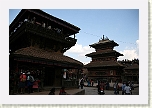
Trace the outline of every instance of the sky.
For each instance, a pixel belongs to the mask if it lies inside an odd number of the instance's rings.
[[[130,60],[135,59],[139,59],[139,9],[41,9],[45,12],[72,24],[80,28],[81,30],[76,35],[77,42],[76,42],[75,46],[72,47],[63,54],[66,55],[75,59],[85,64],[89,63],[92,59],[90,57],[86,57],[85,55],[95,51],[94,49],[89,46],[90,45],[97,42],[101,39],[103,35],[108,37],[110,40],[114,40],[115,42],[119,44],[119,46],[117,46],[113,49],[124,55],[119,57],[118,56],[118,60],[122,60],[126,59]],[[13,21],[16,16],[20,11],[20,9],[10,9],[9,12],[9,24]]]
[[[90,53],[94,50],[89,47],[89,45],[98,42],[102,35],[106,36],[111,40],[113,40],[119,44],[119,46],[115,47],[116,52],[117,51],[125,54],[124,59],[140,57],[139,66],[139,71],[140,89],[144,87],[144,92],[140,92],[138,96],[125,97],[123,102],[121,104],[127,104],[131,105],[140,104],[148,104],[148,86],[151,72],[149,71],[151,60],[148,55],[150,55],[151,51],[147,51],[151,48],[147,46],[149,46],[151,42],[151,34],[149,38],[148,26],[149,15],[148,9],[149,5],[148,1],[144,0],[86,0],[69,0],[52,0],[48,1],[40,0],[34,1],[36,0],[25,0],[27,1],[22,0],[18,1],[19,0],[8,0],[2,0],[0,4],[0,14],[1,12],[0,21],[0,32],[1,36],[0,43],[0,47],[2,50],[0,54],[1,60],[0,60],[2,72],[6,73],[0,76],[0,83],[5,89],[0,89],[1,97],[5,97],[0,102],[0,103],[5,104],[13,104],[19,104],[17,103],[26,104],[57,104],[54,106],[61,104],[85,104],[89,106],[91,104],[99,104],[97,105],[104,104],[120,104],[120,98],[116,96],[107,96],[103,98],[98,99],[94,101],[87,99],[90,98],[99,98],[92,96],[81,96],[78,100],[74,101],[71,98],[54,96],[52,101],[49,100],[53,97],[44,96],[31,97],[30,98],[26,97],[21,100],[20,97],[15,96],[8,96],[9,89],[7,85],[9,84],[9,55],[8,51],[9,47],[9,31],[8,33],[9,28],[8,26],[19,12],[21,10],[14,10],[9,11],[9,9],[40,9],[38,8],[45,9],[58,9],[56,10],[44,10],[54,16],[64,20],[79,27],[82,30],[75,36],[78,40],[76,45],[65,53],[65,54],[78,60],[84,63],[88,63],[91,60],[88,56],[87,58],[83,55]],[[93,10],[59,10],[61,9],[95,9]],[[37,98],[41,98],[44,97],[46,100],[37,100]],[[121,9],[119,10],[102,10],[103,9]],[[129,10],[127,9],[140,9],[138,10]],[[138,54],[138,44],[140,49]],[[101,10],[95,10],[100,8]],[[137,99],[139,101],[133,101]],[[25,101],[28,99],[30,101]],[[5,80],[5,84],[3,83]],[[121,10],[126,9],[128,10]],[[140,39],[140,45],[139,43]]]

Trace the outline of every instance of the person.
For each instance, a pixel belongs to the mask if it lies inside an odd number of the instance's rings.
[[[92,79],[91,82],[92,88],[94,85],[94,81]]]
[[[33,82],[35,81],[34,78],[30,73],[29,71],[27,74],[28,75],[27,78],[27,83],[28,91],[29,95],[31,93],[33,93]]]
[[[55,95],[55,88],[52,88],[49,93],[49,95]]]
[[[46,28],[45,27],[45,23],[43,22],[42,22],[42,27]]]
[[[125,86],[126,86],[125,82],[123,82],[122,89],[122,95],[126,94],[125,93]]]
[[[65,91],[65,87],[61,87],[59,94],[60,95],[67,95],[67,93]]]
[[[124,89],[125,90],[125,94],[128,95],[132,94],[131,93],[131,88],[128,83],[127,83]]]
[[[116,81],[113,85],[114,90],[114,94],[117,94],[117,85]]]
[[[82,78],[80,82],[81,89],[83,89],[84,83],[84,79]]]
[[[98,94],[100,91],[100,80],[98,80],[97,82]]]
[[[105,94],[104,89],[105,89],[105,85],[103,81],[101,81],[100,84],[99,88],[100,86],[99,91],[100,93],[100,90],[103,90],[104,95]]]
[[[119,94],[119,85],[118,82],[116,88],[117,94]]]
[[[102,81],[101,80],[100,87],[101,89],[102,87],[104,91],[105,85],[103,81]]]
[[[106,90],[109,90],[109,82],[107,80],[106,85]]]
[[[131,90],[134,90],[134,86],[133,82],[130,82],[129,86],[131,87]]]
[[[24,94],[25,90],[26,82],[25,84],[26,80],[26,77],[28,77],[24,74],[26,73],[21,72],[20,79],[19,77],[20,82],[19,83],[19,87],[21,91],[19,92],[22,94]]]

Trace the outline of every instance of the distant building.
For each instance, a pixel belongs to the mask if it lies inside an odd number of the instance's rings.
[[[64,55],[64,51],[65,52],[69,49],[76,44],[77,40],[75,37],[75,34],[79,33],[80,28],[77,27],[67,22],[46,13],[41,10],[37,9],[22,9],[20,12],[9,26],[9,54],[10,52],[9,59],[9,64],[10,72],[17,74],[21,72],[25,72],[26,73],[30,71],[34,76],[35,78],[39,78],[44,85],[45,86],[58,86],[56,87],[64,86],[68,86],[68,81],[67,83],[65,79],[64,81],[65,73],[64,75],[66,69],[76,69],[79,71],[83,67],[83,63],[74,59]],[[77,85],[70,85],[73,86],[79,86]],[[75,84],[77,83],[72,83]]]
[[[139,83],[139,60],[137,59],[133,59],[135,60],[125,60],[119,61],[124,67],[123,71],[124,71],[123,77],[125,78],[123,78],[124,80],[125,81],[133,81],[135,83]]]
[[[124,66],[120,63],[117,60],[118,57],[124,55],[114,50],[115,45],[116,46],[118,46],[118,44],[112,40],[109,40],[106,36],[106,39],[103,35],[103,38],[98,42],[88,46],[95,48],[95,51],[97,52],[93,52],[89,54],[87,54],[85,55],[92,58],[92,61],[84,66],[88,71],[88,79],[100,80],[105,81],[113,82],[116,81],[121,82],[122,80],[122,75]]]

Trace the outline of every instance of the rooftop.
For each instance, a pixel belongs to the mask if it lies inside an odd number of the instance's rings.
[[[116,61],[99,61],[97,62],[93,62],[89,63],[86,65],[84,66],[88,68],[101,67],[121,67],[119,66],[123,67],[124,66]]]
[[[50,51],[46,51],[46,50],[33,47],[25,47],[27,48],[22,48],[18,50],[17,50],[13,53],[14,55],[25,56],[30,57],[34,57],[38,59],[40,58],[43,59],[47,60],[51,60],[51,62],[56,61],[68,64],[70,63],[82,66],[83,64],[81,62],[69,57],[57,52]]]
[[[105,38],[103,34],[103,38],[98,40],[100,41],[91,45],[88,45],[95,48],[98,46],[110,45],[114,46],[118,46],[118,44],[112,40],[108,40],[110,39],[107,37]]]
[[[123,54],[121,54],[118,52],[114,50],[109,50],[111,51],[107,51],[99,52],[101,51],[97,52],[93,52],[89,54],[86,54],[86,56],[90,57],[100,55],[100,56],[104,55],[107,56],[108,54],[116,56],[123,56]]]
[[[10,26],[10,31],[14,30],[18,25],[19,22],[23,22],[25,19],[26,18],[27,20],[30,15],[30,18],[34,18],[32,17],[37,18],[35,19],[39,21],[48,22],[52,24],[52,25],[61,26],[65,29],[66,29],[67,32],[68,30],[70,35],[75,34],[79,32],[80,28],[79,29],[76,25],[75,27],[74,25],[67,22],[63,20],[53,16],[39,9],[22,9],[10,25],[9,28]]]

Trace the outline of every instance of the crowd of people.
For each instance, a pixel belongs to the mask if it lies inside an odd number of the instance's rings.
[[[116,82],[113,84],[114,92],[115,95],[119,94],[120,88],[122,92],[122,95],[132,95],[132,90],[134,90],[134,84],[133,83],[129,81],[130,82],[123,82],[122,86],[120,87],[118,83]]]
[[[115,82],[113,85],[114,94],[117,95],[121,92],[119,91],[122,91],[122,95],[132,95],[132,90],[134,90],[134,84],[133,83],[129,81],[130,82],[123,82],[122,86],[120,86],[118,82]],[[101,88],[104,90],[106,87],[106,91],[107,89],[108,91],[110,86],[108,82],[104,83],[103,81],[98,81],[98,86],[97,84],[98,89],[98,93]]]
[[[38,90],[41,84],[41,82],[39,78],[38,79],[38,75],[37,78],[33,73],[29,72],[28,72],[12,73],[11,71],[10,75],[10,79],[9,82],[10,80],[9,87],[9,94],[24,94],[26,92],[30,94],[31,93],[33,93],[33,90],[36,83],[37,85],[36,84],[37,88]]]

